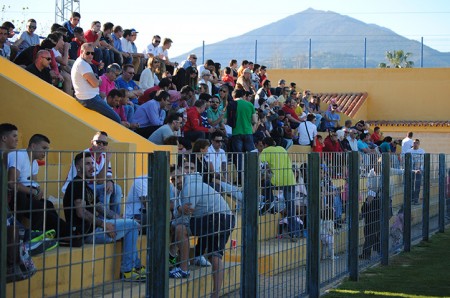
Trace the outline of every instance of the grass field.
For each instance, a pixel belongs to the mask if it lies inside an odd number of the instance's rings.
[[[366,270],[360,274],[360,279],[357,283],[346,280],[337,288],[329,290],[323,297],[331,298],[334,297],[348,297],[352,298],[361,297],[450,297],[450,234],[447,230],[447,233],[439,233],[434,235],[429,242],[423,242],[413,247],[410,253],[402,253],[390,259],[389,266],[379,266]]]

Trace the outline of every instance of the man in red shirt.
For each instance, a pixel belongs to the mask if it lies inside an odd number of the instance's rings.
[[[373,135],[372,133],[370,137],[370,138],[373,143],[377,145],[381,145],[382,138],[382,134],[380,130],[380,127],[376,126],[374,129]]]
[[[193,107],[189,108],[187,111],[187,120],[185,125],[183,129],[184,135],[185,138],[194,143],[197,139],[205,139],[208,134],[214,132],[216,128],[207,128],[201,125],[202,122],[201,115],[206,109],[206,102],[200,99],[195,102]]]
[[[302,122],[298,116],[295,111],[297,104],[298,103],[294,100],[290,98],[287,98],[284,105],[282,108],[282,109],[285,113],[287,118],[289,119],[290,125],[292,129],[296,129],[299,125]]]
[[[91,29],[86,31],[84,34],[84,36],[86,40],[86,42],[92,43],[94,47],[94,60],[100,62],[102,62],[103,58],[103,55],[101,50],[99,47],[100,43],[100,39],[102,35],[101,28],[101,23],[98,21],[93,21],[91,24]]]

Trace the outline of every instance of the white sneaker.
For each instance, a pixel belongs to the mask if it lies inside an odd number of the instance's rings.
[[[191,264],[196,265],[194,266],[207,267],[212,266],[210,262],[203,256],[199,256],[201,257],[195,257],[191,262]]]

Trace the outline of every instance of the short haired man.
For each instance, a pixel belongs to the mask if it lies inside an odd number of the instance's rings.
[[[413,142],[413,146],[405,153],[411,153],[412,157],[412,167],[413,181],[414,181],[413,185],[412,204],[417,205],[419,204],[419,198],[420,190],[422,182],[422,175],[424,168],[424,156],[425,152],[424,149],[420,148],[420,140],[416,138]]]
[[[264,147],[265,147],[260,155],[260,162],[268,164],[273,174],[271,181],[274,186],[282,189],[286,207],[286,215],[288,223],[288,228],[291,239],[294,243],[300,236],[300,225],[296,218],[295,197],[295,188],[296,182],[294,174],[292,170],[292,162],[286,150],[282,146],[277,146],[274,140],[267,136],[263,141]]]
[[[207,115],[207,119],[210,126],[217,129],[217,131],[221,132],[222,134],[226,134],[226,130],[225,126],[226,120],[226,110],[222,104],[221,106],[221,101],[216,95],[209,100],[210,104],[210,106],[206,111]],[[226,93],[221,91],[225,89],[228,93],[228,87],[222,86],[219,92],[222,93]],[[227,99],[225,99],[225,106],[227,102]]]
[[[317,127],[314,123],[315,119],[315,115],[313,114],[308,114],[305,121],[299,125],[298,130],[298,134],[299,136],[298,141],[299,145],[306,146],[310,146],[312,142],[314,142],[317,135]]]
[[[122,218],[117,214],[109,210],[105,211],[102,205],[98,203],[97,198],[92,190],[90,186],[95,180],[96,164],[95,157],[90,153],[85,151],[76,155],[74,162],[74,166],[76,171],[76,175],[73,180],[69,183],[63,199],[65,215],[72,231],[72,235],[79,238],[86,243],[93,243],[97,244],[106,243],[113,243],[123,238],[123,253],[121,259],[121,278],[126,281],[138,281],[145,280],[145,268],[141,265],[136,244],[138,236],[139,224],[133,219]]]
[[[51,62],[52,59],[49,51],[47,50],[41,50],[36,54],[36,58],[34,63],[26,67],[26,70],[43,80],[50,84],[52,84],[52,78],[50,74],[50,70],[49,66]]]
[[[38,35],[34,33],[37,27],[36,23],[37,23],[35,19],[30,19],[27,21],[26,30],[22,32],[21,33],[16,41],[15,40],[14,46],[18,47],[19,51],[18,54],[22,51],[29,47],[40,44],[40,40]]]
[[[57,214],[52,203],[44,198],[40,185],[37,181],[37,176],[39,169],[38,160],[44,160],[49,147],[50,141],[45,135],[39,134],[35,134],[30,139],[26,150],[22,150],[12,151],[8,153],[8,183],[9,187],[17,195],[10,201],[10,206],[11,210],[18,210],[17,215],[19,220],[23,216],[29,219],[31,224],[30,228],[36,230],[43,230],[44,226],[47,230],[54,229],[60,237],[66,236],[68,233],[65,223]]]
[[[123,71],[121,76],[116,80],[116,84],[118,88],[122,88],[127,90],[127,96],[134,105],[138,105],[138,97],[140,97],[145,92],[139,86],[133,79],[136,73],[135,68],[132,64],[127,64],[123,65]]]
[[[326,111],[323,118],[324,118],[325,122],[325,130],[329,131],[331,130],[336,131],[340,126],[339,122],[340,120],[340,116],[338,113],[338,105],[335,103],[333,103],[331,107],[331,111]]]
[[[10,47],[7,43],[8,35],[8,30],[6,27],[2,26],[0,28],[0,56],[9,60],[11,55],[11,49]]]
[[[108,150],[108,136],[106,132],[102,131],[98,131],[91,141],[91,147],[84,150],[84,152],[90,152],[95,159],[95,176],[96,178],[95,183],[88,183],[89,187],[93,190],[95,189],[97,195],[100,201],[105,205],[107,209],[110,209],[117,214],[120,214],[121,206],[122,190],[120,186],[113,181],[112,167],[110,162],[112,155]],[[62,189],[63,194],[67,192],[67,188],[69,184],[77,175],[77,169],[74,163],[72,164]]]
[[[276,87],[274,92],[273,95],[280,96],[282,93],[283,89],[286,85],[286,81],[284,79],[280,79],[278,82],[278,86]]]
[[[140,126],[135,123],[131,123],[127,120],[132,118],[133,113],[134,115],[134,110],[132,106],[127,105],[126,101],[128,100],[125,96],[126,92],[125,89],[113,89],[107,94],[106,101],[111,108],[118,114],[121,120],[121,124],[126,127],[133,130]]]
[[[109,93],[112,89],[116,89],[116,85],[115,81],[120,75],[122,71],[122,69],[119,64],[114,63],[109,65],[106,69],[105,73],[101,76],[100,77],[102,83],[99,88],[99,93],[100,97],[104,99]]]
[[[401,144],[402,148],[401,149],[401,153],[404,154],[408,152],[413,146],[413,132],[409,131],[411,132],[408,132],[406,137],[403,139]]]
[[[164,120],[166,116],[166,110],[170,105],[170,96],[168,92],[163,90],[159,90],[156,95],[155,98],[148,101],[138,107],[135,113],[133,120],[139,124],[139,128],[136,129],[136,133],[147,139],[151,136],[151,134],[164,124]]]
[[[67,36],[68,40],[72,40],[72,39],[74,36],[74,30],[78,25],[80,21],[81,17],[80,13],[73,11],[71,15],[69,20],[68,20],[63,23],[63,27],[67,29]]]
[[[143,54],[145,54],[148,58],[159,55],[158,54],[158,48],[161,42],[161,37],[158,35],[154,35],[152,39],[152,42],[144,49]]]
[[[192,67],[196,68],[197,66],[197,55],[194,53],[192,53],[187,56],[186,60],[182,61],[179,65],[178,67],[181,68],[187,69],[188,67]]]
[[[77,101],[87,108],[95,111],[119,123],[121,122],[120,118],[102,99],[99,94],[99,87],[103,82],[94,73],[90,64],[92,61],[94,53],[94,46],[90,43],[84,43],[81,47],[80,57],[77,58],[72,67],[71,73],[71,77]]]
[[[166,124],[162,126],[152,133],[148,139],[151,142],[158,145],[164,145],[164,140],[169,137],[172,136],[176,135],[180,136],[180,130],[183,120],[182,114],[176,113],[169,113],[166,120]]]

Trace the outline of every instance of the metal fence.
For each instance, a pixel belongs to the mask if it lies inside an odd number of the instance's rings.
[[[114,182],[114,193],[110,196],[98,177],[85,185],[81,193],[74,191],[74,184],[63,194],[61,190],[77,152],[48,152],[35,181],[41,186],[23,189],[11,176],[9,186],[3,159],[1,171],[1,265],[0,275],[1,297],[75,296],[168,297],[205,297],[214,294],[226,297],[269,297],[316,296],[329,284],[345,276],[357,281],[360,270],[379,262],[388,265],[390,256],[401,251],[408,251],[416,240],[428,240],[430,233],[441,231],[450,220],[450,207],[448,185],[450,165],[445,155],[424,154],[420,178],[415,171],[414,156],[380,155],[363,156],[355,152],[349,154],[268,152],[244,154],[224,154],[208,153],[206,144],[198,153],[171,155],[167,152],[143,153],[111,153],[111,175],[105,180]],[[104,203],[92,213],[98,220],[94,236],[80,235],[69,221],[68,216],[87,216],[81,211],[90,209],[93,198]],[[86,156],[75,166],[79,176],[90,179],[93,174],[89,168],[101,163],[101,157],[96,155],[93,160]],[[102,222],[111,216],[109,209],[140,221],[141,225],[127,223],[121,218],[110,221],[116,226],[116,236]],[[49,201],[31,213],[18,202],[27,198],[34,200],[39,192]],[[24,253],[30,254],[34,267],[28,263],[19,267],[19,271],[31,274],[21,281],[13,266],[30,260]],[[85,201],[82,206],[75,204],[77,198]],[[47,245],[40,251],[35,249],[43,243]],[[39,232],[28,232],[36,229],[43,230],[44,236]],[[65,221],[54,220],[55,214]],[[89,227],[88,221],[78,227]],[[135,277],[123,274],[129,270]],[[12,216],[24,224],[24,229]],[[8,210],[7,198],[11,199]],[[24,237],[22,230],[28,231]]]
[[[284,36],[254,36],[254,38],[240,38],[230,39],[225,42],[210,44],[206,41],[193,50],[200,58],[199,63],[204,63],[208,58],[220,63],[223,67],[228,66],[230,59],[241,61],[245,59],[273,69],[281,69],[300,68],[309,69],[332,68],[378,68],[380,63],[390,64],[386,57],[386,51],[391,52],[401,50],[405,53],[410,53],[406,60],[414,62],[413,67],[449,67],[450,61],[447,53],[437,51],[432,47],[442,47],[448,44],[448,39],[438,39],[432,36],[419,37],[415,40],[389,36],[324,36],[320,37],[300,36],[290,36],[290,40],[286,41]],[[185,60],[184,56],[174,58],[180,61]]]

